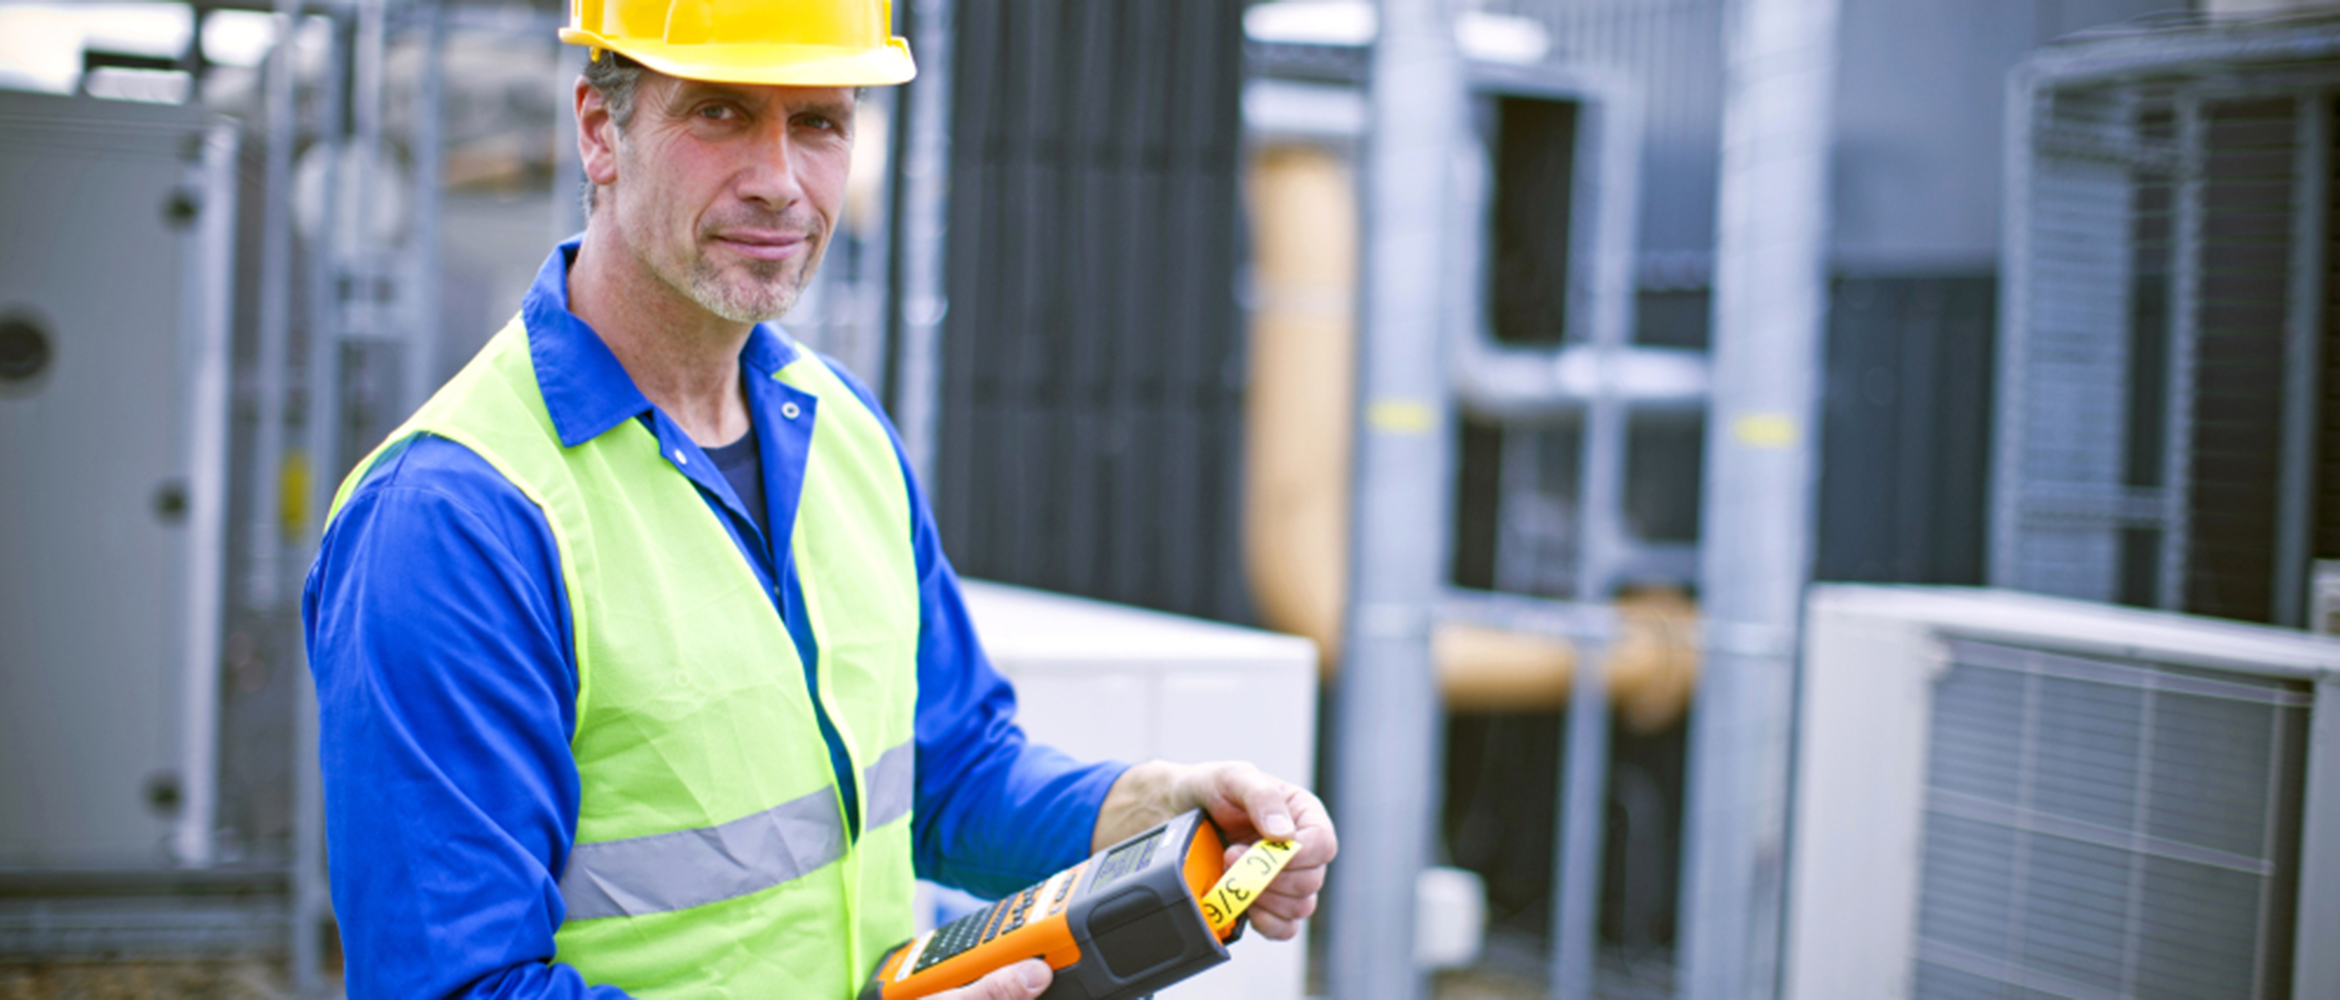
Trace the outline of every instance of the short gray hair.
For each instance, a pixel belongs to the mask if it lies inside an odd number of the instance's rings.
[[[635,108],[634,99],[645,68],[634,60],[614,50],[604,49],[595,54],[586,65],[583,79],[602,97],[613,124],[621,131],[629,127]],[[586,213],[589,217],[595,207],[597,186],[592,180],[585,179],[583,195]]]

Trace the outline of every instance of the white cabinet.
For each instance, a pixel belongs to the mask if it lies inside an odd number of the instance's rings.
[[[1247,760],[1279,778],[1312,785],[1316,719],[1316,650],[1304,639],[1038,591],[970,581],[963,587],[972,617],[994,665],[1017,686],[1020,722],[1030,737],[1085,759]],[[1306,956],[1302,941],[1274,942],[1254,933],[1234,945],[1232,961],[1162,993],[1169,1000],[1299,1000],[1304,991]]]

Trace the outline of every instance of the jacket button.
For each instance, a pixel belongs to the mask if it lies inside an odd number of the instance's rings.
[[[784,403],[781,409],[782,416],[786,419],[792,420],[797,418],[800,414],[801,410],[797,404],[791,401]]]
[[[682,449],[676,448],[673,453],[673,457],[678,465],[687,465],[688,461],[686,453]]]

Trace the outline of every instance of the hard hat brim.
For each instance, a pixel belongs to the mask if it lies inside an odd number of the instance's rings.
[[[883,86],[909,82],[917,73],[906,39],[894,37],[881,49],[783,44],[670,44],[663,41],[636,39],[616,43],[594,32],[565,27],[558,32],[562,42],[616,51],[664,75],[700,81],[760,85],[827,87]]]

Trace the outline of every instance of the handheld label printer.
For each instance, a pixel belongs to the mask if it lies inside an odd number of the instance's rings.
[[[1044,881],[892,949],[880,961],[858,1000],[910,1000],[968,984],[996,969],[1027,958],[1041,957],[1056,973],[1040,1000],[1129,1000],[1147,995],[1228,960],[1226,945],[1241,935],[1241,914],[1298,847],[1288,841],[1262,841],[1230,867],[1225,865],[1222,835],[1199,809],[1114,845]]]

